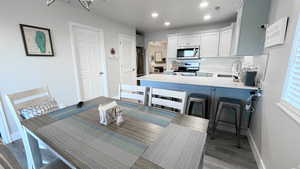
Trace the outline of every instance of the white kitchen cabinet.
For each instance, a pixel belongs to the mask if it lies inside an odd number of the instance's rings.
[[[170,60],[175,60],[177,55],[177,48],[183,47],[194,46],[200,46],[200,56],[203,57],[221,57],[232,56],[232,55],[234,48],[234,44],[233,40],[235,39],[234,35],[235,35],[233,30],[234,26],[232,25],[230,26],[225,28],[214,30],[204,32],[200,32],[192,34],[187,35],[169,34],[168,39],[168,43],[167,60],[172,61]]]
[[[208,33],[205,33],[201,34],[200,54],[202,58],[203,57],[217,57],[219,54],[219,41],[220,33],[218,32],[212,32]]]
[[[177,47],[178,37],[174,35],[170,36],[168,38],[167,56],[167,59],[176,59],[177,55]]]
[[[231,51],[232,37],[233,31],[231,27],[227,28],[226,28],[220,31],[220,35],[219,48],[219,56],[231,56]]]
[[[179,47],[192,46],[199,46],[200,44],[200,35],[198,34],[194,34],[190,35],[184,35],[178,36],[177,46]]]

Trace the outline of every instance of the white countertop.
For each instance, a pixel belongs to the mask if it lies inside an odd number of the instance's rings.
[[[186,84],[204,86],[216,87],[233,88],[240,89],[255,90],[259,89],[256,87],[252,87],[246,86],[241,82],[233,82],[232,78],[213,77],[209,77],[189,76],[171,75],[161,74],[149,74],[151,75],[146,75],[138,78],[138,80],[144,80],[151,81],[164,82],[182,84]]]

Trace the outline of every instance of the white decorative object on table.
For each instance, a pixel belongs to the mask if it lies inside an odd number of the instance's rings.
[[[98,108],[99,111],[100,123],[104,125],[106,125],[116,122],[118,126],[119,125],[124,121],[122,115],[120,108],[115,101],[112,102],[104,105],[100,104]]]
[[[116,123],[119,127],[124,121],[124,119],[122,115],[123,115],[119,107],[118,106],[116,113],[117,111],[117,118]]]

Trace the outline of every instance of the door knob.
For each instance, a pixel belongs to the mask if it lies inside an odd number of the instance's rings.
[[[103,72],[99,72],[99,75],[103,75],[105,73]]]

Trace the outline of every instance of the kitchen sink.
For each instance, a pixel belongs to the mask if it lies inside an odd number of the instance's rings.
[[[218,74],[217,77],[231,78],[234,76],[227,74]]]
[[[213,73],[201,72],[197,72],[197,76],[200,77],[213,77],[214,74]]]

